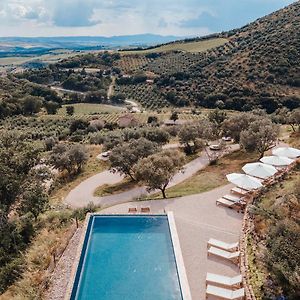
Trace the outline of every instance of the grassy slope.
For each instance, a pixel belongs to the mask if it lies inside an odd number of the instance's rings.
[[[101,172],[107,168],[107,163],[101,160],[96,159],[96,157],[100,152],[101,154],[101,148],[103,147],[94,145],[92,146],[88,146],[89,154],[89,158],[87,163],[82,172],[76,177],[72,180],[66,183],[64,183],[52,192],[50,200],[51,203],[61,203],[68,193],[80,183],[84,180],[96,174],[97,173]]]
[[[77,115],[83,115],[103,113],[118,113],[125,109],[124,108],[117,106],[108,105],[102,104],[79,103],[75,104],[69,104],[73,106],[74,106],[74,114]],[[58,111],[58,115],[66,115],[66,107],[70,105],[67,105],[65,106],[64,106]]]
[[[130,51],[122,52],[125,54],[141,54],[154,53],[172,51],[178,50],[190,52],[194,53],[203,52],[208,50],[212,48],[220,46],[226,43],[228,40],[224,38],[215,38],[207,40],[193,42],[181,43],[172,43],[165,45],[160,46],[156,48],[148,49],[144,50]]]
[[[290,172],[283,182],[277,184],[268,191],[255,205],[255,207],[259,207],[260,214],[254,215],[255,235],[255,239],[253,239],[251,234],[248,241],[248,250],[249,271],[251,275],[251,283],[257,300],[267,299],[270,295],[267,294],[271,292],[277,293],[281,290],[280,285],[271,284],[269,280],[270,275],[267,267],[267,263],[270,260],[264,255],[268,255],[264,247],[265,239],[278,223],[285,220],[290,222],[296,219],[291,217],[292,216],[299,215],[299,201],[287,201],[291,196],[291,192],[299,181],[300,170],[299,167]],[[276,278],[276,273],[271,276]],[[269,212],[273,212],[272,217],[270,217],[271,213]],[[297,258],[295,258],[295,263]]]
[[[228,183],[225,176],[230,173],[235,172],[240,172],[243,165],[249,162],[257,160],[258,154],[251,154],[240,151],[235,152],[227,155],[220,159],[216,165],[212,165],[207,167],[203,170],[198,171],[195,175],[179,184],[167,190],[167,197],[178,197],[201,193],[205,192]],[[149,197],[149,198],[154,199],[160,199],[162,194],[158,193]]]

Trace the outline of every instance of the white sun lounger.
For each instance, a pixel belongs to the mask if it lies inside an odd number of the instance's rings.
[[[208,250],[208,255],[211,254],[212,254],[219,257],[232,261],[234,263],[238,264],[239,262],[240,251],[231,252],[227,251],[211,246]]]
[[[239,287],[242,283],[242,276],[240,275],[233,277],[224,276],[211,273],[207,273],[206,280],[207,284],[208,282],[225,286],[230,287],[238,286]]]
[[[231,192],[236,193],[240,195],[247,195],[250,191],[242,189],[238,187],[235,187],[231,189]]]
[[[244,288],[243,288],[236,290],[231,290],[214,286],[208,285],[206,290],[206,294],[207,294],[222,298],[223,299],[235,300],[240,299],[244,299],[245,293]]]
[[[229,251],[236,250],[238,248],[239,244],[238,242],[234,243],[227,243],[216,239],[210,238],[208,241],[208,246],[212,246],[223,250]]]
[[[233,202],[229,200],[222,198],[220,198],[216,200],[216,205],[221,205],[231,208],[237,203],[235,202]]]
[[[243,201],[234,201],[236,202],[229,200],[228,200],[224,198],[220,198],[216,200],[216,205],[220,205],[230,208],[237,208],[238,212],[241,209],[243,209],[246,203]]]
[[[239,202],[243,200],[245,198],[241,197],[237,197],[232,195],[226,194],[228,195],[225,195],[221,198],[223,198],[230,201],[235,202]]]

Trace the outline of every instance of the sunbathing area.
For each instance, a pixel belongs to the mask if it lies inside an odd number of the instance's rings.
[[[245,164],[242,168],[242,173],[232,173],[227,175],[228,184],[204,193],[169,199],[159,200],[135,201],[119,204],[100,210],[99,215],[145,216],[166,215],[171,213],[174,217],[185,271],[187,279],[187,283],[192,299],[253,299],[247,277],[247,266],[245,259],[245,222],[247,215],[247,206],[264,193],[264,189],[284,179],[285,175],[295,166],[300,155],[300,151],[293,148],[282,147],[273,150],[272,156],[264,156],[260,161]],[[48,299],[62,299],[67,283],[62,283],[61,295],[51,295]],[[70,260],[66,260],[66,266],[62,256],[60,268],[66,269]],[[70,267],[64,277],[69,281],[71,274]]]
[[[262,157],[259,162],[249,163],[242,168],[243,173],[233,173],[226,176],[230,184],[206,193],[161,201],[146,201],[122,204],[103,210],[103,214],[154,214],[172,211],[174,214],[190,288],[193,299],[247,299],[251,299],[251,289],[247,288],[247,293],[244,285],[248,283],[241,271],[241,241],[244,213],[247,205],[262,193],[263,189],[283,179],[284,175],[292,169],[300,155],[299,150],[292,148],[282,147],[273,150],[274,155]]]

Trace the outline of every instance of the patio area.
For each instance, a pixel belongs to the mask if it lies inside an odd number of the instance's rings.
[[[138,211],[143,207],[150,207],[151,213],[162,213],[165,211],[173,211],[174,215],[188,279],[193,299],[205,299],[206,283],[206,276],[207,272],[229,276],[234,276],[240,273],[238,267],[232,263],[217,257],[211,256],[207,257],[207,241],[211,238],[219,239],[225,242],[238,242],[242,224],[242,214],[230,209],[216,206],[216,200],[228,192],[234,186],[230,184],[205,193],[179,198],[127,203],[118,205],[102,210],[101,213],[106,214],[127,214],[130,207],[137,207]],[[208,299],[216,299],[209,295]]]

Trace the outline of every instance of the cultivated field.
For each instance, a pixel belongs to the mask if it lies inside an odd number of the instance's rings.
[[[79,103],[75,104],[69,104],[73,106],[74,106],[74,114],[77,115],[83,115],[102,114],[108,114],[119,113],[127,110],[123,107],[115,106],[103,104],[98,104],[82,103]],[[66,106],[70,105],[66,105],[59,109],[58,114],[61,115],[66,115]]]
[[[155,48],[150,49],[133,51],[127,51],[122,53],[127,54],[141,54],[154,53],[161,52],[174,51],[176,50],[190,52],[194,53],[203,52],[208,50],[212,48],[220,46],[228,42],[228,40],[224,38],[215,38],[213,39],[193,42],[181,43],[183,42],[177,43],[179,42],[172,43]]]
[[[48,54],[33,56],[20,56],[4,57],[0,58],[0,66],[15,66],[22,65],[22,64],[34,61],[38,61],[46,63],[55,63],[62,59],[64,59],[82,54],[82,53],[72,51],[64,50],[56,50],[49,54]],[[85,52],[83,53],[87,53],[89,52]]]

